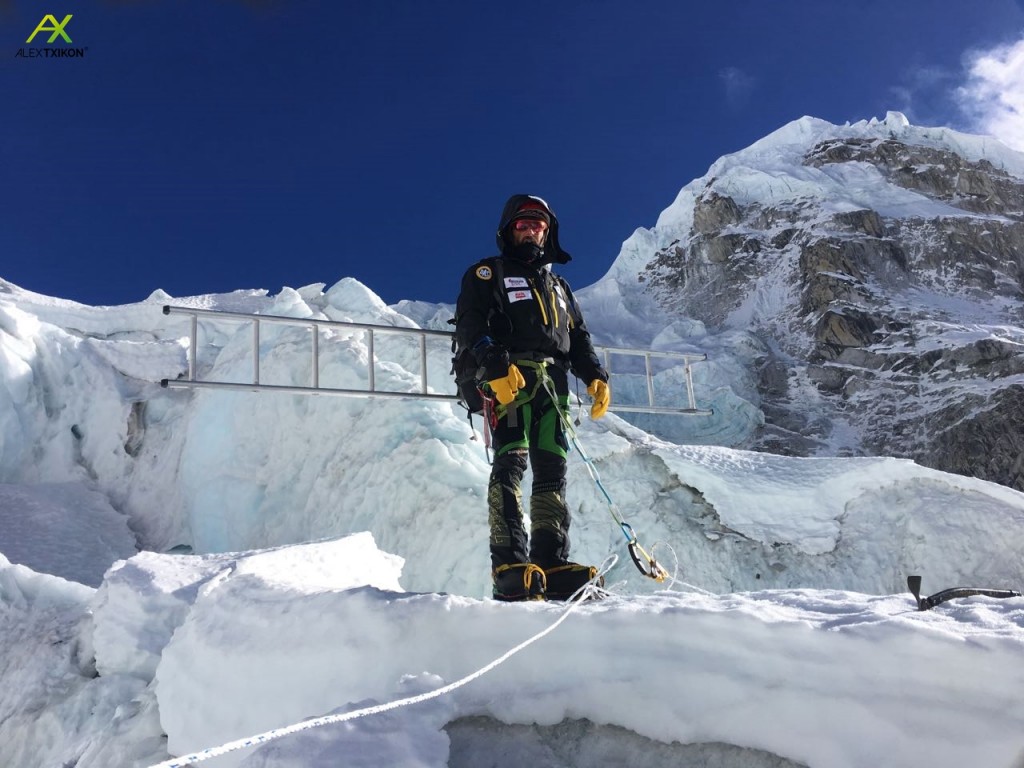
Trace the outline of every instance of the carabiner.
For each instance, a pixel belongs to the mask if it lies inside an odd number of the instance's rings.
[[[628,546],[630,556],[634,563],[643,575],[658,582],[662,582],[669,576],[668,572],[649,555],[643,549],[634,539]]]

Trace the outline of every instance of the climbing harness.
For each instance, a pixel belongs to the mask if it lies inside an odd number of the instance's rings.
[[[512,402],[506,405],[499,404],[488,386],[486,390],[482,384],[478,388],[482,403],[483,429],[485,454],[489,464],[492,464],[493,433],[497,428],[499,419],[505,417],[509,426],[516,427],[518,416],[518,408],[534,398],[541,385],[540,375],[538,372],[538,379],[529,393],[524,389],[519,390]],[[543,364],[530,360],[516,359],[515,364],[530,368],[538,368]]]
[[[537,370],[538,382],[546,390],[573,445],[579,453],[591,477],[607,502],[612,518],[620,528],[627,541],[627,546],[631,559],[642,574],[660,583],[670,576],[668,571],[663,567],[641,546],[631,525],[625,521],[601,480],[600,475],[593,461],[583,448],[579,440],[574,426],[560,406],[553,382],[546,369],[546,362],[529,364]]]

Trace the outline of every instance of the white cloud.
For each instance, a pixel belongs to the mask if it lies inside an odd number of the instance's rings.
[[[972,122],[971,130],[991,135],[1018,150],[1024,151],[1024,38],[1012,44],[1000,46],[989,50],[971,53],[967,57],[967,81],[957,89],[956,95],[961,108]]]
[[[742,70],[736,67],[727,67],[719,71],[718,75],[725,88],[725,93],[728,104],[734,108],[739,108],[745,104],[755,85],[755,79]]]

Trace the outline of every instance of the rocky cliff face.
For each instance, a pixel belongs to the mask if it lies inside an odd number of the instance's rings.
[[[820,136],[801,150],[799,164],[783,173],[774,172],[769,185],[737,183],[734,161],[722,177],[712,174],[692,185],[692,223],[651,258],[640,278],[664,308],[716,327],[747,328],[763,342],[765,351],[757,364],[766,425],[748,447],[793,455],[891,455],[911,458],[928,466],[1024,488],[1024,180],[985,158],[968,158],[947,141],[914,142],[917,134],[891,116],[878,130]]]

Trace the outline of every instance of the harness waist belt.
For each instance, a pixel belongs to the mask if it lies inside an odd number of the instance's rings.
[[[531,353],[509,352],[510,362],[515,363],[523,362],[532,363],[541,363],[549,365],[555,365],[566,370],[568,364],[567,361],[538,353]]]

